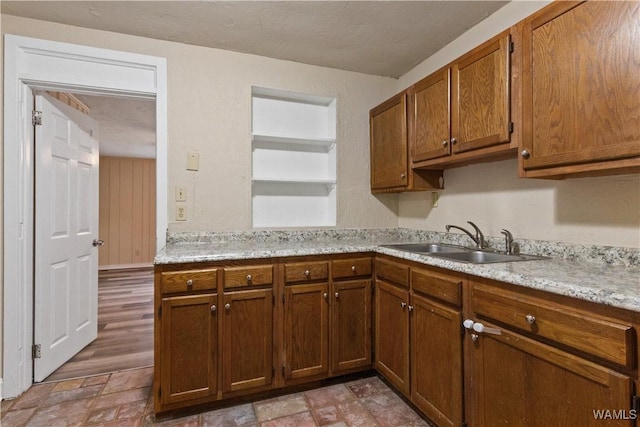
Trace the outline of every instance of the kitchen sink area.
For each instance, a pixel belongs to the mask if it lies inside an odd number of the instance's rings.
[[[412,243],[410,244],[403,244],[381,245],[384,247],[414,253],[424,254],[453,261],[476,264],[480,264],[510,262],[549,259],[546,257],[523,254],[510,254],[486,250],[482,250],[472,249],[460,246],[438,243]]]

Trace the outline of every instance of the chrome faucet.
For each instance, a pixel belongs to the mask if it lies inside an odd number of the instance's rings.
[[[513,245],[514,241],[513,240],[513,236],[511,232],[505,229],[502,229],[501,232],[505,237],[505,252],[509,255],[513,253]]]
[[[484,236],[480,229],[471,221],[466,222],[473,227],[475,231],[475,236],[469,231],[464,228],[454,225],[446,225],[445,229],[449,232],[451,228],[459,229],[458,230],[462,231],[468,235],[476,245],[476,249],[483,249],[485,246]]]

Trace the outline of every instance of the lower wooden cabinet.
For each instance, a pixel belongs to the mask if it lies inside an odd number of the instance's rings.
[[[245,390],[261,389],[272,385],[274,372],[273,357],[273,291],[268,289],[224,293],[222,297],[222,313],[221,317],[222,341],[222,392],[233,392]]]
[[[285,380],[295,380],[303,378],[322,376],[327,376],[329,371],[328,350],[328,283],[314,283],[310,284],[290,285],[285,287],[284,309],[285,313],[284,338],[285,357],[284,374]]]
[[[217,392],[218,332],[218,323],[217,294],[206,294],[202,295],[162,298],[161,305],[160,338],[161,342],[160,350],[162,354],[160,382],[158,397],[162,405],[170,404],[215,396]]]

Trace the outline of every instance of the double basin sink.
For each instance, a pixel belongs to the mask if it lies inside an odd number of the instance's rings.
[[[438,243],[413,243],[409,244],[404,244],[382,245],[384,247],[392,249],[415,253],[426,254],[436,257],[453,261],[463,262],[477,264],[508,262],[547,259],[546,257],[520,254],[510,254],[483,250],[471,249],[458,246]]]

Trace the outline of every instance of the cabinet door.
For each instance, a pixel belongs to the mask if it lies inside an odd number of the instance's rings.
[[[328,284],[324,283],[314,284],[291,285],[285,286],[285,325],[284,329],[285,343],[285,379],[290,380],[307,377],[328,375]]]
[[[392,98],[374,109],[370,113],[371,190],[404,187],[408,185],[408,159],[407,136],[406,93],[402,93]]]
[[[370,366],[371,362],[371,280],[366,280],[333,283],[333,295],[331,295],[331,308],[332,332],[331,336],[332,360],[332,373],[341,371]]]
[[[630,378],[609,369],[506,330],[500,335],[482,334],[473,345],[474,357],[474,370],[471,384],[477,388],[474,392],[477,426],[494,426],[501,425],[534,427],[561,426],[595,426],[610,425],[631,426],[633,421],[628,420],[597,419],[596,411],[623,412],[629,418],[632,392],[632,383]],[[467,339],[472,343],[470,334]]]
[[[217,308],[217,294],[204,295],[163,298],[162,303],[161,330],[162,350],[161,358],[162,362],[161,371],[161,403],[166,404],[213,396],[217,393]]]
[[[273,370],[273,301],[271,289],[224,293],[223,298],[222,337],[223,335],[222,358],[224,368],[222,373],[223,391],[228,392],[266,386],[272,384]]]
[[[431,301],[423,297],[412,294],[411,299],[411,359],[411,399],[428,417],[441,426],[461,426],[463,419],[462,395],[463,387],[461,317],[460,312]]]
[[[507,32],[499,36],[471,51],[452,66],[452,102],[453,106],[452,125],[452,136],[455,140],[452,147],[454,153],[458,153],[508,142],[510,141],[510,108],[509,51],[510,37]]]
[[[523,29],[523,71],[522,75],[523,131],[522,149],[529,151],[529,158],[523,158],[524,170],[627,158],[640,155],[640,74],[637,69],[640,62],[640,32],[637,27],[640,20],[640,3],[635,1],[615,2],[560,2],[551,5],[525,23]]]
[[[417,83],[410,91],[411,106],[410,111],[413,115],[411,122],[412,134],[411,139],[411,161],[416,162],[450,155],[450,68],[446,68],[431,75]]]
[[[375,368],[402,393],[409,395],[409,325],[408,306],[409,296],[408,292],[378,279],[376,282],[375,301]]]

